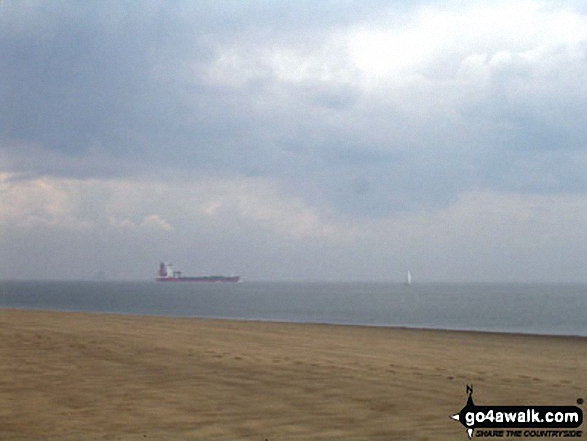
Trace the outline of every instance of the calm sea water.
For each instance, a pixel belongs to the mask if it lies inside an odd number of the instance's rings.
[[[399,284],[371,283],[307,283],[247,282],[231,284],[166,283],[148,282],[42,282],[0,281],[0,307],[190,317],[205,317],[314,323],[326,323],[449,329],[587,336],[587,284],[547,285],[503,284],[414,284],[410,287]]]

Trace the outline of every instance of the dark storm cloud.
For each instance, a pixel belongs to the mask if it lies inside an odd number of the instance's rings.
[[[152,73],[159,63],[177,63],[178,59],[161,48],[174,47],[176,34],[183,23],[174,23],[147,4],[113,2],[57,4],[62,6],[52,8],[41,2],[31,16],[18,14],[18,3],[6,3],[2,20],[4,37],[0,55],[5,62],[2,72],[3,94],[10,106],[3,106],[0,117],[2,132],[5,139],[39,145],[49,150],[62,152],[67,155],[79,155],[91,148],[103,150],[122,158],[147,154],[143,141],[156,142],[156,132],[152,126],[172,118],[173,114],[165,115],[170,104],[166,97],[166,84],[158,84]],[[188,37],[183,29],[182,38]]]
[[[173,3],[145,2],[30,2],[23,4],[7,0],[2,13],[0,56],[4,63],[2,71],[3,98],[10,106],[1,106],[0,125],[4,139],[32,143],[68,154],[80,154],[92,147],[103,149],[121,157],[134,156],[159,159],[168,153],[167,145],[182,153],[202,154],[202,160],[215,157],[208,151],[251,135],[251,126],[264,124],[252,119],[247,107],[251,95],[262,92],[266,84],[247,84],[239,90],[201,83],[197,67],[204,66],[216,57],[218,44],[241,39],[251,45],[263,44],[270,40],[288,41],[299,44],[307,40],[306,34],[364,19],[376,13],[376,3],[369,7],[355,2],[324,2],[317,5],[309,2],[290,5],[279,2],[184,2]],[[327,90],[311,92],[317,106],[338,107],[352,100],[352,92]]]
[[[586,146],[585,44],[574,45],[574,55],[563,44],[538,63],[515,54],[496,68],[491,56],[510,49],[508,39],[499,35],[495,42],[458,42],[456,49],[440,47],[414,72],[409,72],[394,85],[364,86],[364,75],[353,67],[343,42],[320,49],[330,35],[356,27],[401,30],[413,17],[417,4],[378,2],[210,2],[20,2],[5,0],[0,19],[0,98],[0,139],[3,158],[14,171],[83,177],[151,174],[161,179],[171,173],[198,175],[204,173],[271,177],[282,181],[284,189],[318,206],[328,205],[347,213],[381,215],[392,211],[445,205],[471,187],[530,192],[586,192],[587,184],[579,168]],[[486,58],[478,67],[487,71],[485,84],[468,81],[464,90],[456,77],[466,57],[481,52]],[[321,64],[303,68],[309,58],[326,63],[330,70],[324,74]],[[523,44],[515,41],[510,52],[523,51]]]

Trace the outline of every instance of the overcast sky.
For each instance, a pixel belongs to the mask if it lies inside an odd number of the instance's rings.
[[[153,279],[160,260],[169,260],[186,274],[239,274],[246,280],[347,280],[402,281],[410,268],[414,281],[587,282],[587,5],[577,1],[283,1],[48,1],[3,0],[0,10],[0,278],[49,279],[91,278],[101,271],[110,279]]]

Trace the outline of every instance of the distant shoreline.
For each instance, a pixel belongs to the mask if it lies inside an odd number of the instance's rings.
[[[0,311],[45,312],[102,315],[125,316],[132,317],[159,318],[187,320],[191,319],[198,320],[203,320],[251,323],[267,323],[293,325],[332,326],[366,328],[379,328],[397,330],[407,330],[437,332],[447,332],[480,334],[540,337],[570,338],[583,339],[587,340],[587,336],[568,334],[553,334],[503,331],[472,329],[442,328],[415,326],[399,326],[384,324],[370,324],[334,322],[320,322],[262,319],[258,318],[254,319],[225,317],[201,316],[180,316],[118,312],[106,311],[90,311],[46,308],[38,308],[0,307]]]
[[[577,285],[554,286],[492,285],[455,285],[415,284],[409,287],[402,284],[372,283],[272,283],[250,282],[234,284],[163,284],[155,282],[31,282],[1,283],[0,307],[48,310],[126,314],[153,316],[217,318],[233,320],[256,320],[289,323],[320,323],[353,326],[396,327],[519,334],[587,337],[587,323],[584,319],[585,289]]]

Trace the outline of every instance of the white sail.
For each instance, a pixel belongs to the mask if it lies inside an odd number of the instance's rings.
[[[412,278],[411,273],[408,269],[407,274],[406,281],[406,285],[411,285],[412,281]]]

